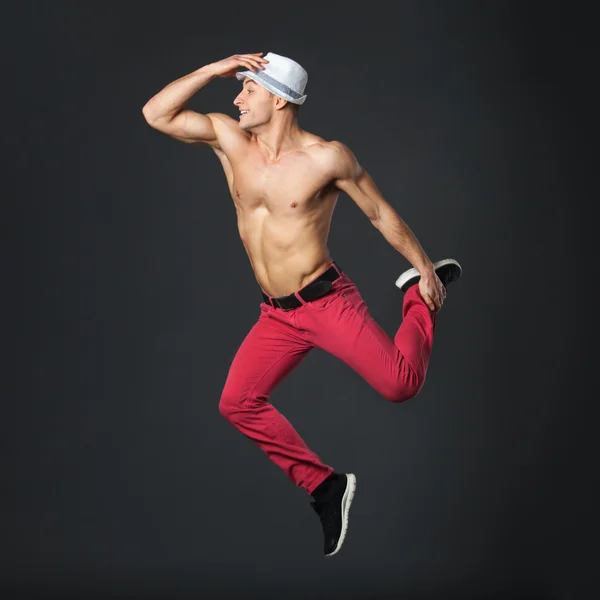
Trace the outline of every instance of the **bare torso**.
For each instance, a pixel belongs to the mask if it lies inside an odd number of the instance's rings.
[[[310,133],[304,133],[301,147],[282,156],[275,162],[269,161],[254,139],[250,138],[243,145],[237,140],[235,151],[214,150],[222,164],[236,209],[239,233],[258,283],[265,292],[273,296],[282,296],[295,292],[324,270],[332,260],[327,245],[327,241],[333,212],[339,193],[318,160],[328,143]]]

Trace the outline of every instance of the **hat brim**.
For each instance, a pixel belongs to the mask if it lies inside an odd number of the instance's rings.
[[[278,85],[283,85],[269,78],[273,83],[265,79],[263,75],[261,78],[262,73],[257,73],[250,71],[244,71],[236,73],[236,78],[240,81],[246,77],[251,79],[272,93],[294,104],[302,105],[308,96],[306,94],[299,97],[294,97],[282,89],[275,86]]]

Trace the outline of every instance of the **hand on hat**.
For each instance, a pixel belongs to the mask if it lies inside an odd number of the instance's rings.
[[[236,54],[228,58],[223,59],[210,65],[215,75],[221,77],[235,77],[238,68],[240,67],[251,70],[254,72],[264,69],[263,63],[268,63],[269,61],[260,56],[264,53],[260,52],[261,53],[245,54]]]

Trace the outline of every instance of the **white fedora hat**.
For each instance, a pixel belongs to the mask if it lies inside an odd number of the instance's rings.
[[[263,57],[270,62],[263,65],[265,69],[254,72],[249,70],[236,73],[236,78],[241,81],[243,78],[248,77],[265,88],[272,93],[283,98],[292,103],[302,105],[308,96],[304,92],[307,82],[308,76],[306,70],[296,62],[286,57],[270,52]]]

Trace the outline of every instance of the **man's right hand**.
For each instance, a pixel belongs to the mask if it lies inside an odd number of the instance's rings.
[[[224,77],[234,77],[240,67],[254,71],[265,69],[263,64],[270,62],[262,57],[263,52],[250,54],[237,54],[219,61],[211,64],[210,67],[215,76]]]

